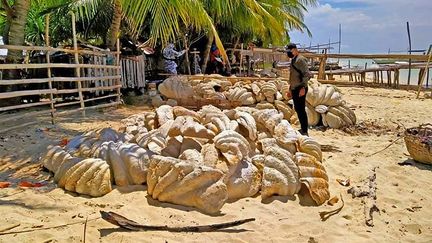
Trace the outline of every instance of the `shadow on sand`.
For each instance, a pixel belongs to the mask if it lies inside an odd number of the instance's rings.
[[[432,165],[421,163],[416,161],[412,159],[406,159],[405,161],[397,163],[399,164],[397,165],[404,166],[412,166],[417,168],[421,170],[432,171]]]

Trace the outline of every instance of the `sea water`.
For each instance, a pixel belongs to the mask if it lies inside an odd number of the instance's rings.
[[[366,64],[367,64],[368,69],[369,68],[379,67],[379,65],[375,63],[372,59],[340,59],[339,61],[339,65],[343,68],[349,68],[348,64],[350,64],[351,69],[352,68],[356,67],[364,69]],[[410,84],[413,85],[418,85],[419,73],[419,69],[412,69],[411,72]],[[408,84],[408,73],[409,73],[408,69],[401,69],[400,72],[400,84]],[[429,82],[428,82],[427,81],[425,76],[424,79],[423,83],[426,88],[426,84],[428,83],[428,88],[429,87],[432,87],[432,69],[429,76]],[[368,72],[367,77],[368,78],[373,78],[373,74]],[[385,81],[387,81],[387,77],[386,73],[384,73],[383,77]],[[335,59],[332,59],[331,62],[336,62],[339,60]],[[392,72],[392,79],[394,78]]]

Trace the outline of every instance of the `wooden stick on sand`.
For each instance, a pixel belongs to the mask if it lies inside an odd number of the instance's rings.
[[[225,223],[217,224],[206,225],[196,226],[172,227],[168,226],[159,226],[141,225],[134,221],[130,220],[125,217],[113,212],[100,211],[102,219],[107,221],[122,228],[127,229],[134,231],[158,231],[181,232],[207,232],[216,231],[221,229],[228,228],[240,225],[248,222],[255,221],[255,218],[251,218],[243,220],[234,221]]]

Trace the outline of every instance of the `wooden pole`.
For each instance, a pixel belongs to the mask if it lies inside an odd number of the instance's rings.
[[[50,46],[49,31],[50,16],[49,13],[46,17],[45,22],[45,38],[46,46],[48,47]],[[52,112],[51,113],[51,120],[52,124],[55,124],[54,100],[53,94],[54,93],[50,92],[50,104]],[[50,51],[47,51],[46,54],[46,58],[48,66],[47,71],[47,78],[51,79],[52,75],[52,71],[50,67],[49,68],[50,60]],[[49,88],[50,90],[54,89],[52,87],[52,80],[49,80],[48,82]]]
[[[397,86],[399,89],[400,81],[400,71],[401,70],[397,69]]]
[[[425,69],[427,73],[426,83],[426,87],[429,87],[430,71],[430,69],[428,68],[426,69]],[[432,44],[431,44],[428,49],[428,52],[426,53],[430,54],[432,51]]]
[[[427,69],[426,73],[427,71],[426,83],[426,87],[429,87],[430,71],[430,69]]]
[[[411,56],[412,52],[412,45],[411,40],[410,29],[409,22],[407,22],[407,29],[409,44],[409,53]],[[411,73],[411,71],[412,59],[409,59],[409,63],[408,78],[408,85],[410,85]]]
[[[79,61],[78,47],[76,33],[76,26],[75,15],[72,11],[71,16],[72,14],[72,27],[73,37],[74,51],[75,49],[74,55],[75,63],[78,65],[80,64]],[[78,89],[80,104],[82,111],[82,115],[85,116],[85,106],[82,91],[82,85],[81,81],[77,81]],[[81,67],[77,66],[75,70],[76,70],[76,75],[79,79],[81,76],[80,68]]]
[[[242,75],[243,63],[243,43],[241,43],[240,58],[240,65],[239,70],[240,76]]]
[[[393,87],[395,87],[396,89],[397,85],[397,70],[398,69],[394,70],[393,78],[394,80]]]
[[[426,71],[426,69],[422,68],[420,68],[419,71],[418,80],[418,84],[420,84],[423,74],[424,75]]]
[[[120,41],[121,40],[117,39],[116,46],[116,66],[117,64],[116,74],[119,75],[121,74],[120,55]],[[117,103],[120,104],[121,100],[121,90],[122,80],[120,79],[116,79],[115,82],[117,86],[118,84],[117,93]]]
[[[186,63],[187,67],[188,75],[191,75],[191,71],[189,57],[189,52],[188,48],[187,35],[185,35],[184,38],[184,47],[186,51],[185,55]]]
[[[381,84],[385,83],[384,82],[383,77],[384,79],[383,71],[380,71],[381,80]]]
[[[321,58],[320,63],[318,77],[318,79],[324,80],[326,79],[325,70],[327,58],[326,55],[324,55],[325,56]],[[326,54],[327,54],[326,52],[325,50],[325,54]]]
[[[387,73],[387,83],[391,88],[391,71],[388,70]]]
[[[342,37],[341,28],[341,24],[339,24],[339,41],[338,54],[342,53],[341,52],[341,43]],[[338,65],[340,60],[341,59],[338,59]]]
[[[424,76],[425,76],[423,72],[422,76],[421,81],[419,85],[417,95],[417,100],[420,96],[421,89],[424,81]],[[432,57],[432,52],[430,52],[429,55],[427,63],[425,67],[425,69],[429,69],[429,67]]]
[[[367,67],[368,65],[366,61],[365,66],[365,71],[362,75],[362,84],[363,86],[366,81],[366,73]]]

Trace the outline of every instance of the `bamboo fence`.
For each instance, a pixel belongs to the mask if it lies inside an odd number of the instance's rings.
[[[121,74],[119,41],[117,41],[117,50],[114,52],[103,50],[84,50],[78,49],[75,27],[75,17],[72,13],[73,41],[73,49],[50,47],[49,32],[49,16],[47,16],[46,23],[47,28],[45,34],[46,46],[24,46],[0,45],[0,49],[45,52],[46,56],[46,63],[0,64],[0,71],[13,69],[17,70],[40,69],[46,69],[47,73],[46,78],[36,78],[5,80],[0,80],[0,89],[9,85],[17,86],[16,90],[8,92],[0,92],[0,133],[27,126],[38,123],[37,117],[43,115],[51,115],[51,123],[55,123],[56,117],[73,113],[80,112],[85,116],[85,111],[91,109],[96,109],[120,105]],[[74,55],[74,63],[52,63],[50,57],[53,52],[62,52]],[[29,96],[39,96],[39,102],[29,102],[22,104],[6,106],[3,99],[16,98],[26,99]],[[53,76],[52,71],[53,68],[75,69],[75,77],[61,77]],[[59,99],[57,96],[67,94],[72,95],[78,94],[79,100],[67,101]],[[90,63],[82,63],[82,55],[92,56]],[[21,124],[17,121],[26,121],[26,119],[33,119],[33,121]],[[33,89],[28,89],[28,87],[24,90],[23,86],[38,87]],[[91,106],[95,101],[100,101],[95,105]],[[70,86],[64,86],[67,82]],[[91,94],[87,98],[85,94]],[[46,87],[42,89],[41,86]]]
[[[122,84],[123,84],[122,88],[126,88],[139,89],[145,88],[146,84],[145,79],[145,60],[144,55],[140,55],[142,56],[137,56],[133,58],[122,58],[121,60],[122,76]]]

